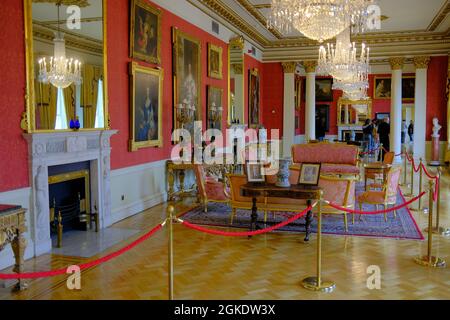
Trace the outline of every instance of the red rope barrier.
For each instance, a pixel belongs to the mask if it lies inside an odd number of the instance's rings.
[[[84,270],[104,263],[109,261],[119,256],[132,249],[141,243],[145,241],[154,235],[158,231],[163,227],[163,222],[149,232],[125,247],[119,250],[99,259],[86,263],[79,265],[80,270]],[[61,275],[67,273],[67,268],[60,269],[51,271],[16,274],[0,274],[0,279],[4,280],[19,279],[30,279],[50,277]]]
[[[247,232],[229,232],[204,228],[197,225],[192,224],[186,221],[181,220],[183,225],[194,230],[209,234],[216,235],[232,237],[238,237],[253,236],[262,234],[270,232],[281,228],[297,220],[306,215],[308,211],[312,210],[312,206],[300,213],[281,223],[271,227],[255,231]]]
[[[358,210],[354,210],[346,208],[341,207],[337,205],[330,203],[328,204],[332,207],[338,210],[343,211],[349,213],[355,214],[374,215],[388,213],[397,210],[401,209],[408,206],[422,197],[427,193],[423,191],[420,195],[403,204],[396,207],[394,207],[390,209],[385,209],[380,211],[366,212]]]
[[[437,176],[433,176],[427,171],[426,167],[425,167],[422,162],[422,168],[427,177],[432,180],[435,180],[435,184],[434,197],[434,201],[436,201],[438,200],[439,182],[439,177]]]

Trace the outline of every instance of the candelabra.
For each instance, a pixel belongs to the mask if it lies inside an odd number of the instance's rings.
[[[185,101],[184,101],[177,106],[176,111],[176,117],[177,121],[181,124],[181,128],[184,128],[186,124],[191,123],[193,122],[196,109],[194,105],[190,106],[187,102],[185,99]]]

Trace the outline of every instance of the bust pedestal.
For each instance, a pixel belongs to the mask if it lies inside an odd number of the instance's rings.
[[[431,166],[440,166],[439,156],[440,152],[440,140],[439,136],[433,136],[432,139],[432,147],[431,162],[428,164]]]

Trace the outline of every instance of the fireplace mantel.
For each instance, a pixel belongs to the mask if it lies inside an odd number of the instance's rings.
[[[28,143],[29,165],[31,191],[30,226],[30,236],[34,243],[34,251],[36,256],[50,252],[51,248],[49,207],[48,167],[86,161],[90,161],[90,168],[91,210],[96,206],[99,214],[99,228],[104,228],[110,226],[111,212],[110,171],[110,155],[111,151],[110,142],[111,136],[118,132],[114,130],[91,130],[89,131],[70,131],[26,134],[22,135]]]

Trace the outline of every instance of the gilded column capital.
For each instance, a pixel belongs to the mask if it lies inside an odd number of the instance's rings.
[[[403,68],[405,58],[403,57],[393,57],[389,59],[389,62],[391,66],[392,71],[393,70],[402,70]]]
[[[241,63],[237,63],[239,64],[231,64],[231,66],[234,72],[234,74],[243,74],[243,67]]]
[[[284,73],[295,73],[295,71],[297,66],[297,62],[283,62],[282,65]]]
[[[428,56],[418,56],[413,58],[413,61],[416,69],[427,69],[430,61],[430,57]]]
[[[306,73],[314,73],[316,72],[317,62],[316,60],[310,60],[308,61],[303,61],[303,65],[305,69]]]
[[[244,48],[244,38],[242,36],[238,36],[231,39],[230,40],[229,44],[231,49],[238,49],[243,50]]]

